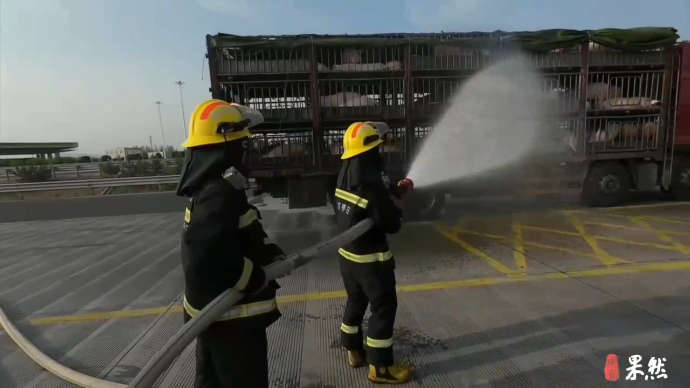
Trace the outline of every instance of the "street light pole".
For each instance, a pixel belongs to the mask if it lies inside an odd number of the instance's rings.
[[[161,133],[163,145],[163,157],[166,161],[167,159],[166,146],[163,127],[161,111],[161,106],[162,102],[161,101],[157,101],[154,103],[158,105],[159,120]]]
[[[184,108],[183,96],[182,89],[182,85],[185,83],[182,81],[176,81],[175,84],[179,85],[180,93],[180,98],[182,114],[184,133],[184,138],[188,137],[187,136],[186,118]]]

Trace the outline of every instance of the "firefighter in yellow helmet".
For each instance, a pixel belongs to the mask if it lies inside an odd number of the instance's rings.
[[[277,259],[285,258],[279,246],[264,243],[267,236],[262,227],[258,210],[249,203],[245,193],[247,172],[243,162],[250,134],[248,128],[263,122],[263,116],[256,110],[219,100],[210,100],[199,105],[191,116],[189,136],[183,145],[187,150],[184,164],[176,195],[190,198],[185,214],[181,246],[182,260],[185,280],[184,317],[186,323],[217,296],[230,288],[234,288],[248,295],[197,338],[196,353],[196,388],[269,388],[266,329],[281,316],[276,303],[276,290],[280,287],[274,281],[264,288],[265,274],[262,267]]]
[[[389,129],[385,123],[375,122],[356,122],[345,131],[343,142],[344,150],[342,157],[344,161],[338,177],[335,195],[338,228],[343,231],[364,219],[371,218],[375,221],[375,227],[339,250],[341,274],[348,297],[341,327],[341,345],[348,350],[348,362],[353,368],[369,363],[369,379],[374,383],[400,384],[409,380],[411,371],[408,367],[395,364],[393,353],[393,331],[397,307],[397,301],[394,259],[389,247],[386,235],[397,233],[401,227],[402,211],[391,196],[391,188],[387,187],[383,161],[378,149]],[[371,311],[366,339],[362,331],[362,323],[368,305]]]

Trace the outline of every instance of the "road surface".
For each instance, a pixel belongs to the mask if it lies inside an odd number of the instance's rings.
[[[416,379],[410,387],[688,387],[690,369],[690,203],[608,210],[543,211],[512,215],[497,210],[502,206],[483,204],[452,212],[440,222],[408,224],[390,241],[395,254],[400,299],[395,336],[397,357],[415,365]],[[81,372],[125,384],[182,324],[178,295],[184,290],[178,248],[182,216],[177,211],[168,213],[89,217],[0,224],[0,303],[29,338],[50,356]],[[270,329],[271,387],[290,388],[368,387],[365,369],[350,370],[337,339],[345,299],[335,257],[310,264],[280,281],[280,308],[285,316]],[[69,388],[76,386],[61,381],[32,363],[4,334],[0,332],[0,387]],[[270,235],[290,253],[313,244],[333,234],[328,221],[300,215],[274,223]],[[159,387],[193,387],[194,351],[190,346],[158,382]],[[610,353],[619,358],[620,380],[614,384],[606,380],[604,369]],[[641,355],[642,374],[634,382],[626,380],[630,356]],[[663,373],[648,367],[651,356],[663,360]]]

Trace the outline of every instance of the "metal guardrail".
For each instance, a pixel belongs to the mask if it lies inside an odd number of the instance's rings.
[[[180,175],[168,175],[164,176],[133,177],[127,178],[98,179],[71,181],[47,182],[36,183],[0,184],[0,193],[16,193],[46,191],[78,189],[90,189],[114,187],[150,185],[175,184],[179,181]]]
[[[76,163],[54,164],[48,164],[45,166],[52,171],[53,178],[69,177],[73,176],[94,175],[100,174],[100,164],[107,162],[89,162],[87,163]],[[0,167],[0,177],[3,177],[7,180],[16,175],[15,170],[20,166],[8,166],[4,167]],[[165,160],[159,159],[142,160],[146,162],[153,160],[160,160],[164,167],[173,167],[177,164],[175,159],[169,159]],[[141,161],[109,161],[114,164],[121,165],[127,163],[136,163]]]

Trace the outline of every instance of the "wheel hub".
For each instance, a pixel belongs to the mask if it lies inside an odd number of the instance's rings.
[[[620,190],[621,185],[619,180],[616,176],[612,175],[607,175],[601,178],[599,183],[599,187],[600,191],[606,194],[611,194],[615,193]]]
[[[421,193],[417,192],[412,194],[412,197],[408,199],[408,205],[407,205],[410,209],[414,209],[415,214],[417,212],[424,214],[430,210],[435,206],[436,202],[436,197],[434,194],[425,192]]]
[[[436,196],[434,195],[429,195],[423,203],[424,203],[423,210],[426,211],[427,211],[432,208],[435,204],[436,200]]]
[[[686,169],[681,172],[679,179],[679,183],[681,187],[690,187],[690,169]]]

